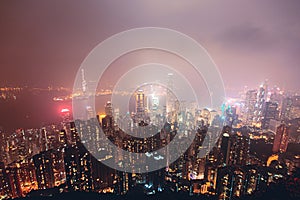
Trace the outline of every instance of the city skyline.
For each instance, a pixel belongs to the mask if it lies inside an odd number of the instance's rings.
[[[0,200],[13,199],[149,199],[166,199],[241,200],[253,199],[298,200],[300,196],[300,89],[299,85],[300,63],[300,2],[295,0],[240,1],[236,0],[220,1],[215,0],[165,1],[125,1],[63,0],[45,1],[29,0],[23,1],[5,0],[0,3]]]
[[[267,91],[267,85],[262,85],[255,90],[248,90],[244,98],[244,107],[238,101],[228,101],[220,111],[200,109],[196,106],[191,108],[177,106],[177,102],[171,97],[166,103],[170,119],[165,124],[164,115],[155,115],[157,110],[156,106],[150,109],[142,89],[136,92],[136,106],[134,116],[128,117],[113,114],[118,110],[109,101],[105,106],[105,116],[95,117],[86,112],[88,119],[71,121],[70,110],[66,109],[61,110],[61,119],[59,123],[52,123],[41,128],[19,129],[8,135],[1,131],[0,192],[1,198],[8,198],[46,196],[59,197],[60,193],[87,192],[96,192],[101,194],[112,193],[126,198],[131,194],[139,195],[161,197],[174,194],[201,197],[205,196],[210,199],[224,199],[243,198],[268,195],[273,195],[274,186],[287,188],[278,196],[297,198],[298,192],[292,181],[297,181],[297,170],[300,164],[299,149],[300,137],[299,132],[300,100],[299,96],[284,96],[278,89]],[[146,165],[146,173],[136,173],[136,169],[130,173],[124,170],[132,169],[128,162],[145,163],[144,159],[113,151],[107,145],[106,140],[98,133],[101,128],[106,137],[117,146],[128,152],[145,152],[146,160],[156,164],[161,160],[167,164],[159,170],[149,171]],[[156,149],[174,142],[179,146],[185,139],[193,138],[191,145],[178,159],[168,162],[165,157],[176,149],[168,148],[166,154],[155,154]],[[142,129],[152,136],[145,138],[140,138]],[[151,118],[149,127],[143,121],[148,114]],[[115,161],[119,167],[115,168],[110,163]],[[211,138],[209,144],[205,143],[205,137]],[[180,140],[175,139],[177,135],[181,135]],[[207,151],[204,155],[198,153],[202,151]],[[118,121],[125,126],[120,127]],[[138,132],[138,136],[131,135]],[[279,104],[281,109],[276,109]],[[162,129],[156,129],[156,125]],[[142,187],[142,191],[137,190]]]

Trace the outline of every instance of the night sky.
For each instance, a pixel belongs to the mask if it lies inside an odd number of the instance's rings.
[[[23,85],[45,87],[49,85],[58,86],[72,87],[78,69],[84,59],[95,46],[108,37],[121,31],[133,28],[150,26],[170,28],[189,35],[204,46],[220,69],[227,90],[240,89],[247,85],[251,88],[256,87],[267,78],[271,84],[299,92],[300,56],[300,1],[296,0],[242,1],[237,0],[221,1],[214,0],[204,1],[152,1],[142,1],[138,0],[132,1],[70,1],[60,0],[52,1],[31,1],[1,0],[0,5],[0,86],[16,86]]]

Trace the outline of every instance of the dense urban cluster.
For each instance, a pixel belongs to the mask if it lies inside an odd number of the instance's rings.
[[[185,194],[189,196],[202,196],[218,199],[230,199],[241,198],[265,192],[274,185],[279,185],[289,192],[289,198],[299,198],[300,138],[300,96],[293,94],[288,94],[278,88],[269,88],[266,82],[257,89],[246,90],[242,93],[240,98],[230,98],[225,102],[220,110],[212,110],[208,108],[200,109],[195,104],[187,105],[177,100],[167,92],[164,106],[160,105],[162,101],[156,96],[147,96],[142,89],[135,92],[135,111],[124,116],[118,114],[118,108],[114,108],[111,102],[106,103],[104,116],[96,115],[90,108],[86,110],[86,119],[71,120],[71,110],[63,109],[61,113],[61,122],[34,129],[18,129],[10,134],[0,132],[0,199],[23,197],[52,196],[61,193],[80,191],[93,192],[104,194],[125,195],[139,188],[145,196],[157,195],[165,193],[180,194]],[[168,146],[172,140],[179,146],[186,141],[191,141],[191,145],[172,163],[172,153],[178,149],[167,148],[163,154],[153,153],[157,150]],[[141,168],[137,168],[130,172],[125,172],[105,166],[106,162],[113,163],[121,168],[130,168],[130,162],[141,162]],[[116,152],[109,146],[109,142],[128,152],[144,153],[147,158],[131,157],[122,152]],[[159,164],[162,160],[164,167],[159,170],[142,173],[149,167],[143,164],[150,162]],[[145,133],[150,133],[151,137],[142,138]]]

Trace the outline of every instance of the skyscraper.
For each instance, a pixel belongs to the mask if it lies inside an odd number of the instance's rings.
[[[263,109],[262,126],[263,129],[267,129],[269,128],[270,120],[273,119],[277,119],[278,117],[278,104],[274,102],[265,102]]]
[[[109,100],[105,105],[105,116],[106,117],[102,118],[102,128],[106,129],[108,128],[112,128],[114,124],[113,111],[112,104]]]
[[[168,73],[167,86],[167,100],[166,105],[167,113],[171,112],[173,109],[173,105],[175,100],[174,100],[173,96],[173,92],[174,88],[173,82],[174,76],[173,78],[173,73]]]
[[[283,99],[283,101],[280,115],[280,119],[283,120],[289,120],[290,118],[290,113],[292,108],[293,102],[292,98],[291,97],[287,97]]]
[[[263,107],[265,102],[267,98],[267,82],[264,82],[260,87],[257,94],[257,100],[255,105],[254,118],[254,123],[261,123],[261,122],[263,115]]]
[[[70,122],[70,142],[71,146],[73,146],[77,145],[80,141],[80,139],[78,133],[76,129],[75,123],[74,122]]]
[[[79,176],[78,153],[78,147],[76,146],[72,146],[74,147],[67,147],[65,150],[65,154],[64,159],[66,175],[66,183],[70,191],[74,191],[79,190]]]
[[[253,121],[254,117],[255,108],[257,96],[257,90],[250,90],[248,91],[247,91],[245,99],[245,104],[243,113],[244,117],[244,122],[245,120],[246,125],[251,125]]]
[[[227,200],[238,198],[242,196],[244,192],[244,188],[243,186],[245,179],[245,173],[243,169],[239,167],[229,166],[221,168],[218,169],[217,188],[218,199]]]
[[[276,133],[273,145],[273,152],[276,153],[281,153],[286,151],[288,145],[289,133],[289,129],[286,124],[282,124],[278,127],[277,128]]]
[[[34,165],[36,169],[36,176],[38,184],[38,188],[41,189],[45,189],[54,187],[54,175],[53,168],[52,152],[50,151],[46,151],[36,155],[33,157]]]
[[[229,161],[230,145],[230,137],[229,133],[225,132],[226,133],[223,133],[221,141],[221,147],[220,152],[221,150],[222,159],[221,163],[225,165],[227,165]]]
[[[65,130],[63,128],[59,133],[59,141],[61,146],[67,146],[67,135]]]
[[[81,191],[91,191],[93,187],[92,179],[91,162],[91,154],[85,149],[83,145],[77,145],[79,146],[70,147],[66,148],[65,152],[64,163],[65,161],[66,178],[66,182],[69,189],[69,190],[74,191],[80,190]]]
[[[145,95],[143,91],[144,90],[138,90],[136,94],[136,118],[137,122],[143,121],[143,120],[145,117]]]
[[[247,165],[248,161],[250,152],[250,138],[237,133],[233,134],[229,134],[229,132],[224,132],[222,138],[221,147],[220,152],[221,150],[221,164],[226,165],[240,165],[238,166]]]
[[[85,95],[87,91],[87,83],[85,79],[84,69],[81,69],[81,74],[82,84],[81,82],[82,90],[83,94]]]
[[[3,162],[0,162],[0,196],[5,196],[9,197],[10,195],[10,188],[7,173],[6,175],[6,171],[5,166]]]

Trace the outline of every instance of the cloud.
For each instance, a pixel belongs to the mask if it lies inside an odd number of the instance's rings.
[[[254,23],[246,22],[248,23],[244,23],[237,25],[229,27],[216,35],[216,40],[223,46],[233,48],[239,51],[249,50],[252,51],[255,49],[255,51],[259,51],[272,48],[276,42],[276,40],[273,35],[266,30],[262,27],[252,24]]]

